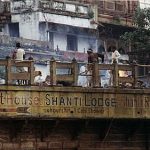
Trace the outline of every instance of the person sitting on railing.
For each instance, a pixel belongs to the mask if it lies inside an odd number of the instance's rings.
[[[86,63],[84,66],[83,64],[80,68],[80,70],[78,78],[78,86],[87,87],[88,85],[88,83],[87,76],[86,76],[88,71]]]
[[[43,85],[47,86],[51,85],[50,76],[51,75],[47,75],[45,79],[45,81],[43,81]]]
[[[5,80],[1,78],[0,79],[0,85],[3,84],[5,84]]]
[[[25,52],[23,48],[21,48],[21,46],[19,42],[17,42],[16,45],[16,49],[14,51],[12,55],[12,59],[18,60],[19,61],[23,61],[25,58]]]
[[[38,74],[35,78],[34,81],[35,85],[43,85],[43,84],[45,80],[42,75],[42,72],[40,70]]]
[[[119,59],[121,55],[120,54],[114,45],[112,48],[112,63],[116,62],[117,63],[118,63],[118,59]]]
[[[118,51],[114,45],[112,48],[112,53],[111,60],[112,58],[111,63],[113,64],[114,63],[118,63],[119,61],[120,56],[121,56],[119,52]],[[110,74],[109,85],[109,86],[113,86],[113,74],[112,70],[108,70]]]

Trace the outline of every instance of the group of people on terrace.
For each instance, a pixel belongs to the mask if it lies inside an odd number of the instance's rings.
[[[91,48],[87,50],[88,58],[88,64],[82,65],[84,66],[81,66],[79,74],[80,74],[78,80],[78,85],[85,87],[92,86],[92,79],[91,77],[92,73],[92,69],[91,64],[97,62],[95,63],[100,63],[99,58],[101,59],[101,63],[104,63],[104,54],[96,53],[95,54]],[[112,48],[112,50],[111,63],[115,63],[114,62],[118,63],[118,61],[121,55],[118,51],[114,45]],[[107,86],[111,86],[113,84],[112,81],[113,75],[112,71],[108,70],[106,70],[105,73],[108,79],[107,82],[108,80]],[[123,72],[125,71],[122,71],[122,75],[123,77]],[[121,71],[118,72],[121,74]],[[101,86],[105,86],[104,84]]]
[[[86,87],[91,86],[92,86],[91,75],[92,77],[92,68],[90,64],[95,63],[99,63],[99,60],[101,60],[101,63],[104,63],[105,58],[104,57],[105,55],[101,53],[102,54],[94,52],[93,51],[91,48],[87,50],[87,56],[88,54],[87,61],[88,63],[84,65],[83,64],[80,68],[78,79],[78,86]],[[21,46],[19,42],[16,43],[16,48],[11,54],[11,58],[15,60],[16,61],[23,61],[25,58],[25,51]],[[35,85],[50,85],[50,75],[46,75],[48,76],[44,79],[40,70],[39,73],[35,77],[34,81]],[[112,47],[112,58],[111,63],[115,62],[118,63],[118,59],[119,59],[121,55],[120,54],[116,48],[117,47]],[[112,76],[113,76],[111,71],[110,70],[106,70],[107,75],[109,79],[109,85],[112,85]],[[27,71],[25,67],[17,67],[13,69],[18,73]],[[21,80],[21,83],[18,79],[17,84],[21,85],[22,84],[23,84]],[[29,56],[28,60],[32,60],[34,58],[30,58]]]

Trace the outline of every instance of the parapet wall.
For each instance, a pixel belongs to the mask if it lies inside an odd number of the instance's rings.
[[[28,39],[20,38],[12,37],[5,35],[4,36],[1,32],[0,37],[0,44],[3,44],[11,46],[15,46],[16,41],[17,42],[20,42],[22,46],[32,48],[32,47],[34,48],[38,47],[40,48],[44,47],[42,48],[47,48],[48,44],[47,42],[43,41],[32,40]]]
[[[34,60],[41,61],[50,60],[52,56],[53,57],[57,60],[64,61],[70,61],[74,58],[76,58],[76,60],[80,62],[84,62],[87,61],[87,54],[85,53],[83,53],[71,51],[58,50],[60,51],[49,49],[49,47],[48,42],[43,41],[39,41],[27,39],[19,38],[10,37],[6,35],[0,35],[0,51],[3,51],[3,53],[0,53],[0,58],[4,58],[9,55],[11,51],[15,49],[15,46],[16,42],[20,42],[23,48],[25,49],[27,58],[31,56],[31,54],[34,58]]]
[[[121,89],[113,88],[109,89],[97,88],[68,87],[54,86],[46,87],[38,85],[40,86],[30,86],[32,87],[26,86],[23,87],[19,86],[1,86],[0,91],[0,117],[11,118],[31,118],[40,119],[45,118],[52,119],[56,118],[61,119],[103,119],[101,118],[109,119],[113,118],[120,119],[150,119],[150,89],[141,90],[143,89]]]

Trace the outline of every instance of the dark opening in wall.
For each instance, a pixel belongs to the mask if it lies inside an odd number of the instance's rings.
[[[19,37],[20,36],[19,33],[19,23],[11,23],[7,26],[9,26],[9,33],[11,37]]]
[[[77,36],[73,35],[67,35],[67,50],[77,51]]]

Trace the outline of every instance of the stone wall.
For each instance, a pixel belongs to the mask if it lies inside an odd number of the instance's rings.
[[[0,35],[0,58],[4,58],[9,55],[10,55],[11,51],[12,51],[16,48],[15,47],[16,42],[20,42],[22,47],[25,49],[26,53],[26,59],[32,55],[34,59],[34,60],[39,61],[45,61],[50,60],[53,56],[56,60],[67,61],[72,61],[73,58],[76,58],[77,61],[82,62],[87,61],[87,55],[85,52],[83,53],[71,51],[62,51],[60,50],[58,51],[50,49],[48,43],[43,41],[34,40],[19,38],[10,37],[6,35]]]
[[[0,150],[149,150],[150,145],[149,140],[150,142],[150,120],[97,120],[38,120],[14,120],[4,120],[0,122]]]
[[[44,41],[40,41],[27,39],[21,38],[11,37],[7,35],[2,35],[4,34],[0,33],[0,44],[3,44],[11,46],[15,46],[16,41],[17,42],[19,42],[25,47],[27,47],[35,49],[39,47],[42,48],[46,49],[48,47],[48,43]]]

